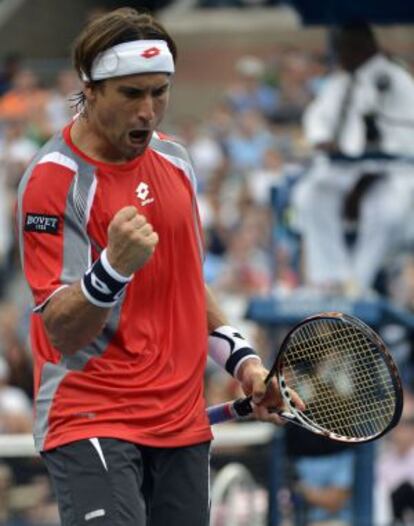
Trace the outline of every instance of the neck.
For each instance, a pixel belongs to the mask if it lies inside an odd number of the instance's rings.
[[[72,141],[75,146],[87,156],[99,162],[102,162],[116,164],[121,164],[127,161],[127,159],[120,159],[119,152],[112,152],[110,147],[108,147],[107,142],[96,130],[88,116],[80,114],[76,119],[70,131]]]
[[[377,51],[369,50],[364,53],[363,51],[360,55],[359,61],[354,70],[355,70],[361,67],[374,57],[377,53]]]

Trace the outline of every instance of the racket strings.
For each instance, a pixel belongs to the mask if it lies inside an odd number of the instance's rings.
[[[318,425],[343,436],[362,437],[378,433],[387,426],[393,417],[395,405],[395,391],[389,369],[376,345],[362,330],[340,320],[319,319],[301,326],[291,335],[291,339],[284,354],[283,367],[287,385],[299,393],[307,405],[304,415]]]
[[[374,418],[380,418],[381,416],[379,413],[379,408],[375,406],[371,407],[371,408],[367,407],[367,400],[364,400],[364,407],[361,407],[358,399],[348,397],[350,402],[348,405],[348,411],[354,411],[350,415],[354,417],[350,424],[352,428],[355,424],[355,420],[357,420],[357,423],[363,423],[360,418],[354,418],[361,414],[360,412],[363,408],[365,411],[365,415],[371,409],[373,409],[375,415],[370,415],[371,417],[374,416]],[[341,372],[338,372],[334,366],[330,373],[336,375],[333,382],[340,395],[344,395],[351,394],[346,392],[346,391],[350,389],[345,389],[345,393],[343,387],[339,382],[341,378],[340,376]],[[357,376],[353,379],[360,383],[356,384],[360,386],[364,389],[365,388],[370,389],[376,386],[372,386],[372,381],[366,382],[365,379],[373,380],[368,377],[359,375],[359,379]],[[335,414],[335,417],[340,419],[341,426],[350,427],[346,425],[347,421],[345,417],[347,415],[343,412],[339,412],[339,416]],[[326,414],[332,418],[332,411],[322,411]],[[336,393],[324,393],[331,395],[332,398]],[[331,375],[331,388],[332,386],[332,381],[333,377]],[[348,376],[350,373],[345,371]],[[335,403],[339,401],[334,399]],[[345,379],[349,378],[345,375]],[[372,423],[370,420],[370,428]],[[355,401],[358,402],[355,406]],[[355,415],[355,410],[357,412]],[[348,386],[349,388],[349,381]]]
[[[345,391],[350,390],[346,388],[344,393],[344,388],[343,384],[341,389],[341,383],[338,383],[341,379],[340,375],[341,373],[337,371],[335,367],[333,367],[331,371],[331,385],[330,387],[332,387],[332,381],[333,377],[332,375],[335,375],[334,383],[334,387],[339,391],[339,394],[343,395],[350,394]],[[362,376],[360,375],[359,377],[357,376],[354,378],[362,388],[367,388],[371,389],[372,387],[372,382],[370,377]],[[350,404],[348,404],[348,409],[352,411],[356,411],[364,409],[360,407],[360,403],[355,406],[355,398],[350,398]],[[343,417],[341,419],[341,424],[344,425],[346,424],[346,421],[344,417],[344,413],[340,412],[339,417]],[[374,406],[374,416],[378,418],[378,410],[379,409]],[[369,410],[366,403],[367,400],[365,400],[364,408],[366,413],[368,409]],[[331,416],[332,411],[323,411],[329,415],[327,416]],[[355,412],[354,415],[353,422],[351,422],[351,426],[355,424]],[[367,377],[368,378],[369,382],[364,381]],[[356,412],[356,416],[357,416],[361,413]],[[332,393],[324,393],[327,394],[331,394],[332,397]],[[348,388],[349,386],[349,381],[348,383]],[[349,371],[347,374],[349,375]],[[325,372],[325,376],[326,378],[326,374]],[[357,402],[359,402],[358,399]]]

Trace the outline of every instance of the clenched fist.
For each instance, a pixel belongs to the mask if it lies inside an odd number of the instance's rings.
[[[143,267],[148,260],[152,256],[159,239],[158,234],[154,231],[152,225],[148,222],[144,216],[139,214],[137,209],[133,206],[127,206],[117,212],[110,223],[108,229],[108,236],[107,255],[110,265],[118,272],[122,275],[128,276]]]

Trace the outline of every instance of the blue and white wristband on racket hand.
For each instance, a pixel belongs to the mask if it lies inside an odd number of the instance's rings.
[[[262,361],[247,340],[242,336],[238,330],[231,326],[223,325],[211,332],[208,339],[208,351],[211,358],[220,366],[227,371],[233,376],[237,378],[238,372],[242,363],[249,359],[256,359]]]
[[[107,249],[104,249],[99,257],[85,273],[81,281],[81,288],[83,293],[89,302],[96,306],[104,308],[109,308],[115,305],[121,297],[128,283],[132,280],[133,276],[124,276],[118,273],[110,264],[107,257]]]

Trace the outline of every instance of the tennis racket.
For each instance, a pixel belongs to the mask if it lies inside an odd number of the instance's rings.
[[[395,426],[400,418],[403,405],[403,393],[397,368],[382,339],[369,327],[357,318],[338,312],[325,312],[306,318],[292,329],[283,340],[277,357],[265,380],[267,386],[273,376],[277,379],[286,410],[278,412],[285,420],[299,425],[315,433],[340,442],[366,442],[379,438]],[[243,419],[252,413],[251,396],[208,408],[208,414],[211,424],[236,419]],[[291,398],[290,389],[298,393],[306,406],[305,411],[298,410]]]

